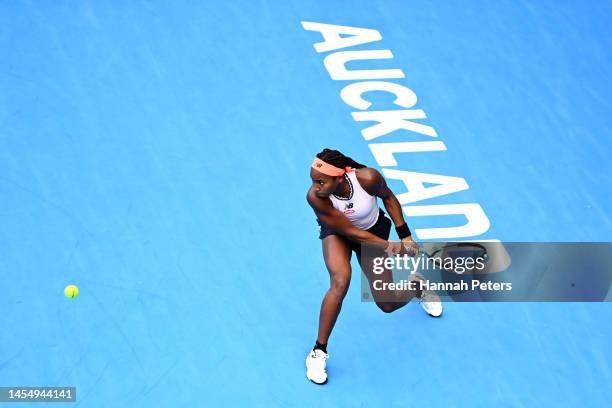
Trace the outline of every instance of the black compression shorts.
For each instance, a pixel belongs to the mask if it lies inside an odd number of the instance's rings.
[[[383,210],[379,208],[379,214],[377,222],[371,227],[366,230],[384,240],[388,240],[391,231],[392,221],[388,218]],[[319,237],[321,240],[330,235],[335,235],[339,236],[347,241],[352,251],[354,251],[359,257],[361,252],[361,246],[358,242],[352,241],[325,225],[317,219],[320,229]]]

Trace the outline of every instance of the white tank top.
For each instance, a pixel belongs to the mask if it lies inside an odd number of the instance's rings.
[[[331,193],[330,197],[333,207],[337,209],[345,215],[355,227],[365,230],[369,229],[377,222],[379,214],[379,209],[376,197],[371,195],[366,191],[362,187],[357,179],[356,172],[353,170],[345,173],[345,178],[349,184],[349,188],[350,194],[348,198],[338,197]]]

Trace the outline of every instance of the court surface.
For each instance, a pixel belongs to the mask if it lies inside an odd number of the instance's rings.
[[[423,1],[247,2],[144,1],[140,2],[43,2],[21,1],[0,4],[0,281],[1,285],[0,386],[75,385],[79,407],[309,406],[434,406],[447,407],[608,406],[612,397],[611,304],[581,303],[447,304],[443,319],[430,319],[414,303],[391,315],[360,301],[359,273],[353,271],[352,285],[330,342],[329,383],[320,388],[305,380],[304,358],[315,339],[320,302],[328,284],[314,215],[305,200],[312,157],[325,147],[336,148],[360,162],[377,167],[367,142],[359,133],[367,124],[354,121],[338,93],[347,82],[331,80],[314,45],[322,36],[300,26],[306,21],[379,29],[384,39],[357,49],[390,49],[395,58],[371,66],[402,69],[407,77],[393,81],[411,88],[447,151],[398,155],[400,169],[464,177],[471,188],[426,204],[478,202],[492,224],[480,238],[513,241],[611,241],[612,221],[610,215],[611,17],[610,1],[476,1],[433,3]],[[412,229],[446,225],[448,218],[407,218]],[[62,289],[72,282],[81,288],[78,299],[65,299]],[[401,194],[402,186],[394,181],[389,187]],[[394,135],[385,141],[408,140]]]

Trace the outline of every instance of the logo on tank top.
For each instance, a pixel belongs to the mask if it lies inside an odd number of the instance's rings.
[[[352,202],[350,203],[346,203],[345,206],[344,214],[351,214],[355,212],[354,208],[353,210],[353,204]]]

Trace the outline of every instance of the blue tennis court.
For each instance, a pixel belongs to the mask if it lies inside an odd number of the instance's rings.
[[[370,147],[372,143],[434,140],[402,130],[368,141],[361,132],[373,123],[356,120],[340,93],[350,81],[331,78],[324,61],[333,51],[318,52],[312,45],[324,41],[320,32],[303,29],[303,21],[379,30],[383,39],[346,50],[390,50],[393,58],[348,63],[350,69],[400,69],[405,76],[386,80],[409,87],[418,97],[415,107],[427,115],[417,121],[434,129],[445,150],[397,154],[394,169],[464,178],[470,188],[415,204],[426,205],[478,204],[491,224],[476,239],[536,242],[606,242],[612,239],[610,164],[611,143],[611,1],[467,1],[463,2],[339,1],[327,2],[267,1],[205,2],[135,2],[4,2],[0,7],[0,269],[2,325],[0,332],[0,386],[75,386],[78,407],[315,406],[430,406],[453,407],[609,406],[612,396],[612,307],[607,303],[446,303],[442,319],[430,319],[415,303],[389,315],[360,299],[360,278],[355,260],[351,286],[329,344],[329,382],[321,388],[305,379],[304,358],[316,339],[320,302],[329,284],[314,214],[306,201],[312,156],[328,146],[382,171]],[[407,216],[413,231],[460,224],[461,216]],[[393,110],[393,96],[368,93],[378,109]],[[69,283],[79,286],[79,297],[67,300],[63,290]],[[389,180],[396,195],[406,190],[400,180]]]

